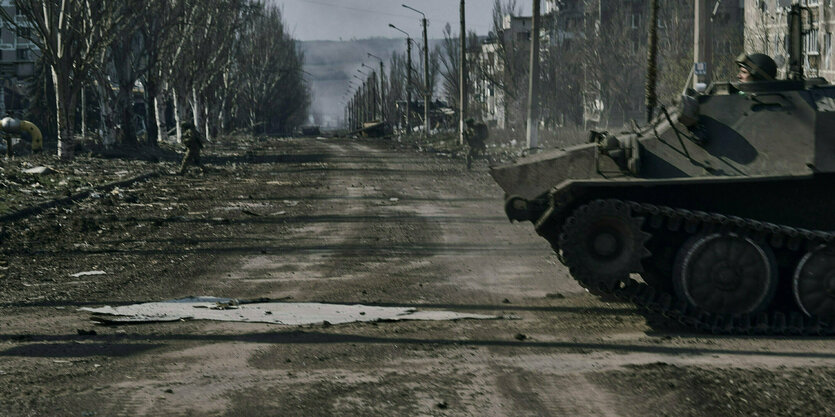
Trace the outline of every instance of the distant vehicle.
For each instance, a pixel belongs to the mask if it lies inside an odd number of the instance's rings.
[[[301,136],[317,136],[321,135],[321,131],[319,126],[317,125],[306,125],[308,126],[304,126],[300,127],[299,132]]]

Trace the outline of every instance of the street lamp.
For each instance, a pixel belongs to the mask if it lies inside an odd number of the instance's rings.
[[[424,46],[424,132],[427,138],[428,137],[430,124],[429,115],[429,104],[431,97],[431,93],[429,85],[429,74],[428,49],[427,26],[428,22],[424,13],[416,9],[405,4],[402,4],[403,7],[416,12],[422,15],[423,34]]]
[[[406,86],[407,104],[405,113],[406,117],[406,128],[411,131],[410,115],[411,111],[411,75],[412,71],[411,58],[411,44],[412,40],[409,34],[393,25],[390,22],[388,26],[406,35],[407,45],[407,81]]]

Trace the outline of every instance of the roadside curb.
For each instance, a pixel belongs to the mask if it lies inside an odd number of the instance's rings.
[[[9,223],[30,216],[38,214],[47,209],[59,206],[70,205],[76,201],[87,198],[94,192],[107,192],[117,187],[121,187],[160,176],[161,172],[151,172],[127,179],[112,182],[97,186],[85,191],[79,192],[66,197],[54,199],[7,214],[0,216],[0,223]]]

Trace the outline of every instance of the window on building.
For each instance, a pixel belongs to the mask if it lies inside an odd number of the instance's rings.
[[[832,35],[830,32],[826,32],[824,38],[824,67],[828,70],[832,69],[831,60],[832,48]]]
[[[819,29],[810,29],[808,33],[805,37],[804,41],[806,53],[809,55],[819,55],[819,46],[818,41]]]
[[[631,13],[629,17],[629,24],[632,29],[636,29],[639,28],[640,24],[640,14],[635,13]]]
[[[29,59],[29,53],[28,49],[17,49],[17,53],[16,56],[17,60],[21,60],[24,61]]]

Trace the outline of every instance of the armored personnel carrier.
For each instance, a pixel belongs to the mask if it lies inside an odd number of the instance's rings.
[[[798,36],[792,40],[789,79],[741,83],[714,83],[702,93],[689,91],[676,109],[663,109],[650,124],[619,133],[591,132],[588,144],[532,155],[508,165],[494,167],[490,173],[506,192],[506,213],[511,220],[532,222],[537,232],[548,240],[574,278],[591,292],[633,302],[646,310],[697,328],[724,333],[758,333],[835,334],[835,146],[835,87],[822,79],[803,79]],[[791,9],[792,32],[799,35],[800,9]]]

